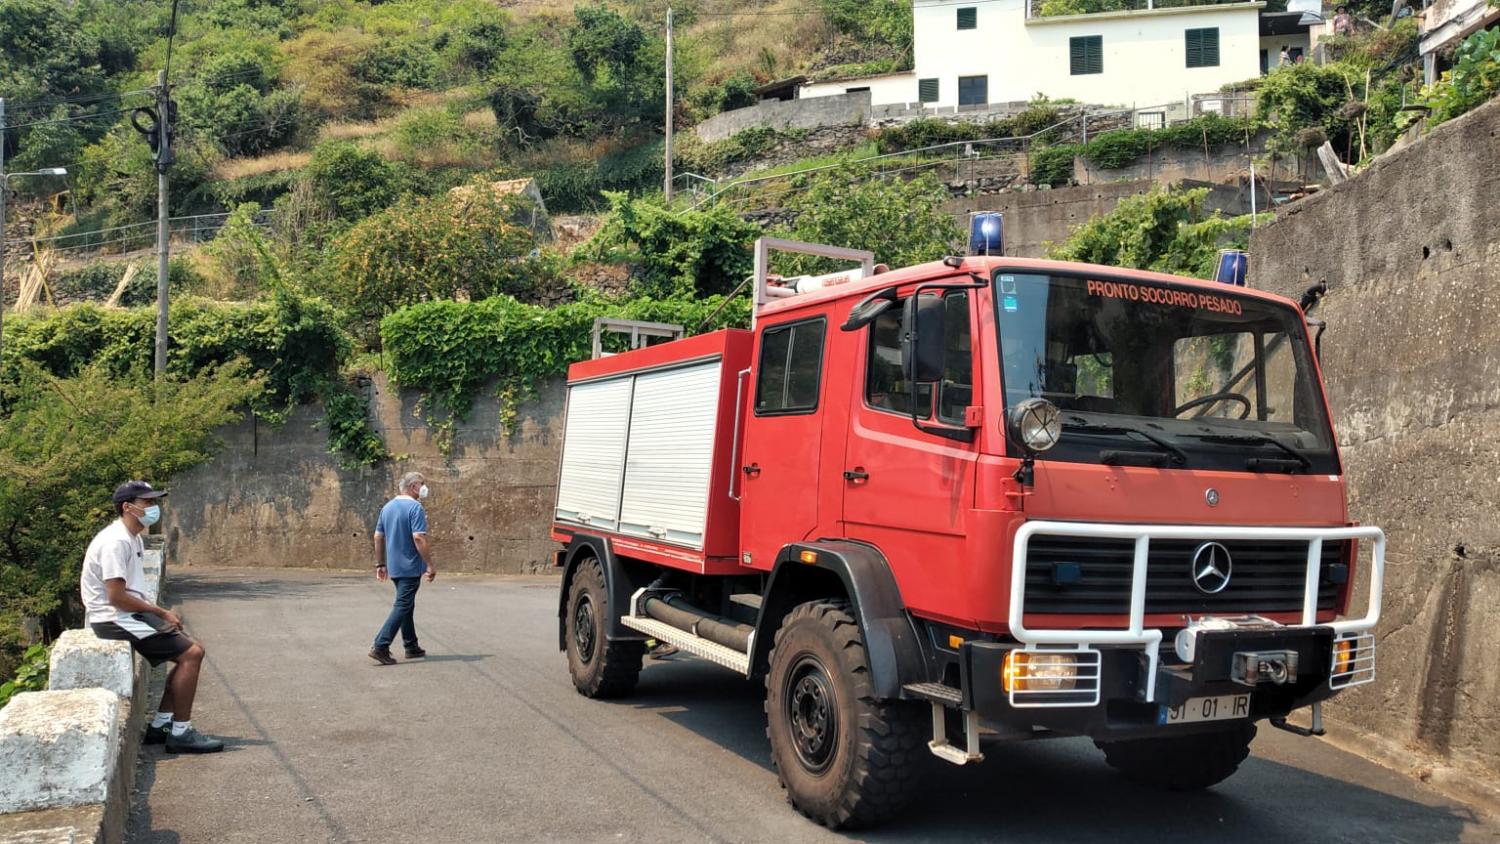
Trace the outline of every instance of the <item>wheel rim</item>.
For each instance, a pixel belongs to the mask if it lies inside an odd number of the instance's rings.
[[[784,697],[784,715],[789,726],[794,750],[801,765],[811,773],[821,773],[827,770],[834,757],[839,735],[839,726],[836,701],[832,680],[822,663],[810,655],[803,655],[793,666]]]
[[[584,596],[576,604],[573,615],[574,635],[579,657],[585,663],[591,662],[594,654],[595,644],[595,628],[593,606],[589,597]]]

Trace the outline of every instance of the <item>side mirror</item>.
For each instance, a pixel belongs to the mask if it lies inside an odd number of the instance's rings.
[[[848,332],[855,331],[867,325],[896,304],[897,296],[897,287],[889,287],[871,294],[862,300],[854,306],[845,322],[841,326],[841,331]]]
[[[944,357],[944,302],[942,296],[929,296],[913,295],[905,301],[903,319],[902,356],[903,376],[912,384],[942,380]]]
[[[1061,435],[1061,417],[1059,409],[1050,401],[1040,398],[1029,398],[1020,402],[1006,414],[1007,433],[1011,440],[1021,446],[1029,457],[1048,450],[1057,444]]]

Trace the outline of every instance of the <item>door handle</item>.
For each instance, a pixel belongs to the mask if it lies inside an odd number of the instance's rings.
[[[863,481],[868,480],[870,474],[862,469],[855,469],[853,470],[844,470],[843,475],[844,479],[848,481]]]
[[[742,467],[742,470],[747,476],[752,477],[756,476],[761,473],[761,468],[757,463],[753,463]]]

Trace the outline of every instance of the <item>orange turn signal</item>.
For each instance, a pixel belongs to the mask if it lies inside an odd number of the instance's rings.
[[[799,559],[802,563],[811,564],[815,564],[817,561],[817,552],[810,550],[804,550],[799,553]]]

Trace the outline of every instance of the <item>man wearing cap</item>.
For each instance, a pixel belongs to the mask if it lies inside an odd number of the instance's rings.
[[[120,485],[112,496],[117,519],[94,537],[85,555],[81,576],[81,595],[87,612],[86,621],[101,639],[126,641],[154,667],[166,661],[173,661],[158,710],[146,731],[146,744],[165,744],[167,752],[205,753],[223,750],[223,742],[195,731],[190,719],[205,649],[182,633],[179,616],[146,599],[142,534],[160,519],[161,500],[167,493],[137,479]]]

